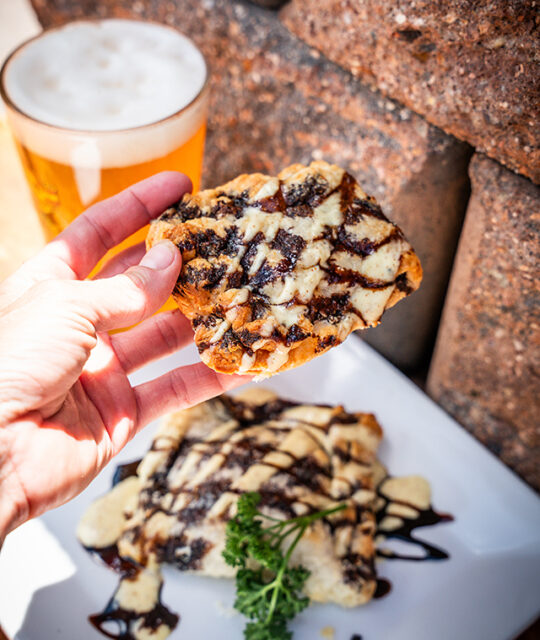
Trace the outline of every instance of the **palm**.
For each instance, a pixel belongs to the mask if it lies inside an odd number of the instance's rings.
[[[177,311],[158,314],[128,331],[109,336],[108,330],[140,322],[156,311],[170,294],[180,267],[179,253],[171,252],[174,264],[154,271],[145,264],[143,246],[132,248],[116,258],[92,281],[83,280],[106,251],[155,217],[186,190],[186,178],[171,173],[154,177],[111,199],[97,205],[81,216],[54,241],[4,283],[0,289],[0,489],[11,499],[8,529],[78,494],[139,429],[164,412],[197,403],[243,381],[237,377],[218,375],[200,363],[179,368],[149,382],[133,387],[127,375],[150,361],[175,351],[191,341],[192,335],[188,321]]]
[[[88,364],[98,352],[107,359],[107,365],[94,371],[83,370],[82,374],[63,396],[54,399],[54,403],[60,403],[60,407],[50,416],[40,410],[34,419],[17,421],[4,433],[9,435],[8,447],[11,452],[12,471],[22,486],[30,503],[31,514],[35,515],[43,509],[62,503],[78,494],[104,465],[126,444],[135,432],[137,424],[137,402],[126,373],[111,347],[107,337],[100,337],[98,345],[94,350]],[[58,359],[49,361],[54,368],[62,363]],[[28,375],[28,384],[32,388],[33,378]]]

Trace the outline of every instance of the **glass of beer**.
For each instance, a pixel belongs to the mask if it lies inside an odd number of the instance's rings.
[[[7,59],[0,72],[0,91],[7,108],[7,116],[42,225],[49,241],[87,207],[161,170],[177,170],[189,175],[195,191],[199,187],[204,145],[208,99],[208,71],[204,58],[192,41],[174,29],[160,24],[118,19],[75,22],[47,31],[21,45]],[[114,253],[145,238],[145,228],[114,249]]]

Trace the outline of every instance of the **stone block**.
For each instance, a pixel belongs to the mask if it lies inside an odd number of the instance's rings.
[[[424,0],[367,0],[360,2],[345,0],[292,0],[281,12],[284,23],[297,35],[354,74],[369,79],[388,95],[398,100],[436,125],[538,183],[540,179],[540,96],[538,81],[540,74],[539,41],[537,31],[538,9],[535,3],[512,0],[504,2],[476,2],[472,0],[445,0],[437,3]]]
[[[74,3],[34,0],[35,7],[46,26],[82,16],[130,16],[161,21],[178,27],[198,44],[209,62],[212,73],[212,94],[203,180],[205,186],[215,186],[243,172],[259,171],[274,174],[292,162],[308,163],[315,158],[339,164],[353,172],[367,192],[375,196],[389,217],[401,226],[422,260],[425,276],[420,290],[386,314],[381,326],[362,335],[401,367],[414,368],[427,356],[433,340],[465,206],[468,183],[466,168],[470,149],[395,102],[374,91],[297,39],[280,23],[275,13],[247,3],[227,0],[178,0],[174,2],[147,0],[134,3],[104,0],[98,4],[90,0]]]
[[[496,454],[534,487],[540,491],[540,433],[539,410],[540,388],[540,290],[538,284],[538,266],[540,262],[540,188],[482,155],[475,155],[470,166],[472,193],[465,220],[428,381],[428,390],[432,397]]]

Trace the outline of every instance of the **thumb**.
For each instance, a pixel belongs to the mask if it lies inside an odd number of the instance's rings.
[[[181,253],[170,240],[163,240],[156,244],[147,252],[138,265],[130,268],[124,273],[116,276],[87,282],[88,290],[86,303],[90,306],[93,324],[98,332],[128,326],[139,322],[150,316],[161,307],[171,293],[178,277],[181,265]]]

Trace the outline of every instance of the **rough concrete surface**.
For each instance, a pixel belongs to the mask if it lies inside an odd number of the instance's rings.
[[[428,382],[428,392],[481,441],[536,489],[540,490],[540,289],[538,282],[538,266],[540,262],[540,188],[482,155],[475,155],[470,166],[472,193],[460,242]]]
[[[397,99],[438,126],[535,181],[540,183],[540,83],[540,40],[538,36],[539,4],[523,0],[494,1],[490,0],[444,0],[436,2],[424,0],[293,0],[280,12],[284,23],[297,35],[354,74],[371,80],[386,94]]]

